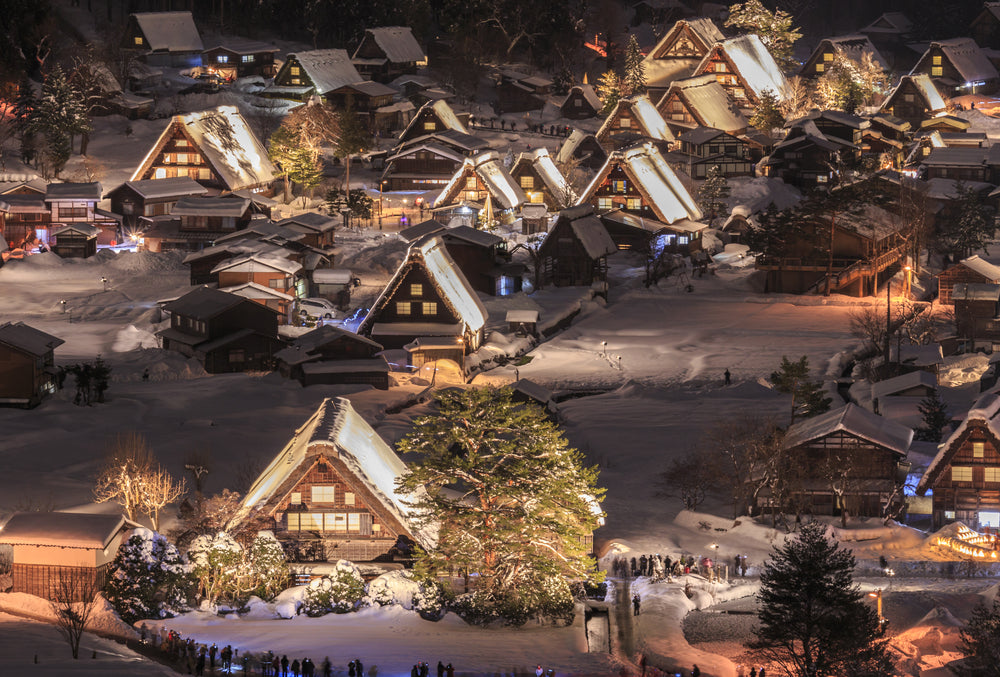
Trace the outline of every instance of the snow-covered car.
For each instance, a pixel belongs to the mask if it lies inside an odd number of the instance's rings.
[[[336,308],[329,300],[322,298],[306,298],[298,300],[299,314],[325,318],[326,319],[332,319],[336,317]]]

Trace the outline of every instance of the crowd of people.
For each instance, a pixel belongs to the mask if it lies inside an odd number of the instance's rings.
[[[638,558],[634,556],[630,558],[623,556],[615,557],[612,563],[612,574],[623,579],[645,576],[657,580],[693,573],[704,576],[712,581],[720,579],[721,575],[715,562],[709,557],[696,557],[692,555],[680,555],[676,559],[658,554],[642,554]],[[732,575],[745,577],[748,570],[747,555],[735,555]]]

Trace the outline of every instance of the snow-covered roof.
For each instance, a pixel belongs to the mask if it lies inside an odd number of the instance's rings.
[[[539,147],[532,151],[521,153],[511,172],[516,173],[517,167],[522,161],[532,165],[553,197],[563,206],[563,203],[572,204],[577,200],[577,196],[571,186],[556,166],[547,149],[543,147]]]
[[[937,388],[937,380],[935,375],[926,371],[918,370],[873,383],[871,387],[871,395],[873,400],[917,387]]]
[[[996,282],[1000,282],[1000,266],[997,266],[983,259],[977,254],[968,257],[958,262],[956,266],[960,265],[973,271],[987,279]]]
[[[45,201],[59,201],[63,200],[86,201],[96,202],[101,200],[102,191],[101,184],[97,182],[80,183],[69,182],[65,183],[52,183],[48,184],[45,196]]]
[[[395,96],[399,92],[383,84],[372,81],[363,81],[340,86],[335,91],[339,91],[343,89],[349,89],[371,97],[388,96]]]
[[[227,36],[216,39],[210,46],[203,49],[206,52],[216,49],[223,49],[230,52],[241,55],[249,55],[270,52],[277,52],[281,51],[279,47],[268,43],[236,36]]]
[[[537,323],[539,316],[539,310],[523,310],[513,309],[507,311],[505,317],[505,321],[509,323]]]
[[[338,222],[336,218],[331,216],[322,214],[318,212],[303,212],[303,213],[289,217],[277,222],[277,225],[282,227],[299,226],[310,231],[321,233],[326,232],[335,228]]]
[[[261,268],[270,269],[294,275],[304,268],[301,263],[284,258],[251,254],[251,255],[234,258],[220,263],[211,270],[212,275],[223,271],[238,272],[256,272]]]
[[[674,141],[674,137],[663,117],[653,104],[648,95],[643,94],[637,96],[621,99],[617,104],[615,108],[608,116],[597,133],[597,138],[604,139],[611,133],[620,129],[618,122],[620,113],[626,111],[631,112],[631,119],[635,120],[637,127],[629,127],[628,131],[636,131],[653,140],[669,142]]]
[[[897,88],[902,87],[907,78],[917,90],[924,100],[927,106],[928,110],[932,112],[946,109],[947,105],[937,88],[934,84],[929,75],[922,73],[912,73],[909,75],[903,76]],[[896,90],[886,98],[887,103],[892,100]]]
[[[352,341],[364,344],[376,352],[382,350],[383,346],[367,338],[341,328],[330,325],[322,325],[298,337],[287,347],[274,354],[275,359],[290,364],[300,364],[317,358],[316,350],[338,339],[347,338]]]
[[[597,143],[596,137],[591,133],[578,129],[573,129],[570,134],[560,147],[555,158],[555,162],[560,163],[565,163],[573,157],[578,147],[588,138],[592,139]]]
[[[958,72],[964,82],[959,84],[993,80],[1000,77],[996,68],[984,52],[972,38],[961,37],[947,40],[932,42],[927,53],[939,48],[944,56]],[[921,62],[928,58],[926,54],[921,58]],[[918,66],[922,65],[918,61]]]
[[[733,106],[725,90],[719,83],[714,74],[706,74],[674,81],[657,105],[658,109],[674,92],[685,101],[693,114],[706,126],[730,132],[747,128],[748,122],[741,112]]]
[[[242,284],[228,287],[220,288],[221,291],[245,298],[252,299],[273,299],[290,302],[294,301],[294,297],[281,291],[264,286],[254,282],[247,282]]]
[[[102,550],[110,544],[120,531],[139,526],[120,515],[59,512],[19,512],[14,514],[0,530],[0,543],[14,545],[50,546],[64,548]]]
[[[240,217],[250,208],[250,200],[233,196],[216,196],[186,195],[179,198],[170,211],[172,216],[193,216]]]
[[[172,11],[168,12],[143,12],[133,14],[149,46],[152,51],[185,52],[201,52],[204,48],[192,15],[190,11]]]
[[[975,421],[981,423],[993,436],[994,440],[1000,441],[1000,421],[995,420],[1000,410],[1000,393],[990,392],[980,396],[961,423],[938,448],[938,452],[927,468],[917,487],[917,493],[923,495],[935,482],[939,474],[947,465],[959,446],[971,422]]]
[[[101,229],[91,224],[83,223],[71,223],[56,227],[50,233],[52,237],[57,237],[65,232],[75,232],[91,239],[96,238],[101,233]]]
[[[400,238],[409,243],[415,242],[428,235],[446,229],[445,225],[433,219],[430,219],[401,230],[398,233]]]
[[[1000,284],[980,283],[971,283],[962,282],[953,284],[952,295],[953,302],[964,301],[991,301],[995,303],[1000,301]]]
[[[583,217],[573,219],[570,225],[575,235],[582,245],[590,258],[595,260],[613,253],[617,251],[617,247],[599,218],[591,214]]]
[[[131,178],[132,182],[139,180],[165,142],[169,139],[173,125],[180,125],[192,139],[205,160],[214,170],[228,190],[233,191],[269,183],[275,179],[275,170],[262,143],[258,140],[236,106],[221,106],[215,109],[175,116]]]
[[[829,43],[837,53],[854,61],[860,63],[866,53],[871,54],[874,61],[885,71],[889,70],[888,63],[873,44],[868,36],[864,34],[852,34],[842,36],[827,38],[822,41],[813,54],[824,49],[824,43]]]
[[[178,298],[163,305],[163,309],[170,313],[197,319],[209,319],[245,301],[244,298],[215,289],[203,286],[197,288]]]
[[[414,522],[414,511],[408,504],[415,496],[399,493],[395,483],[408,473],[406,465],[345,398],[326,398],[304,425],[297,429],[291,439],[251,486],[229,524],[238,525],[255,511],[273,509],[296,484],[305,464],[313,464],[322,453],[332,461],[341,461],[382,505],[372,507],[377,512],[383,509],[423,546],[429,546],[433,536]]]
[[[788,98],[788,83],[782,71],[757,34],[748,34],[719,42],[715,46],[726,55],[747,89],[751,91],[754,97],[759,97],[764,91],[771,90],[780,102]],[[705,55],[695,72],[702,72],[712,55],[712,50]]]
[[[342,49],[323,49],[298,52],[288,55],[288,60],[295,59],[313,84],[318,95],[323,95],[342,86],[363,81],[364,79],[357,70],[346,51]]]
[[[905,457],[913,438],[913,430],[896,422],[877,415],[852,403],[848,403],[844,406],[816,416],[796,422],[788,428],[783,441],[784,448],[790,448],[802,445],[837,432],[844,432],[889,449]]]
[[[433,207],[439,207],[451,204],[464,188],[463,180],[470,169],[482,180],[492,198],[504,209],[514,209],[528,201],[521,187],[514,180],[504,165],[500,156],[496,151],[490,151],[464,161],[434,202]]]
[[[867,26],[861,29],[861,32],[868,33],[876,33],[903,34],[907,33],[912,29],[913,23],[906,15],[901,12],[885,12]]]
[[[34,328],[21,322],[8,322],[0,326],[0,343],[20,350],[38,357],[43,357],[51,351],[64,343],[63,340]]]
[[[187,175],[169,178],[140,180],[136,181],[127,181],[122,185],[127,186],[144,198],[149,199],[188,195],[205,195],[209,190]]]
[[[359,327],[359,334],[362,326],[371,329],[377,315],[388,302],[392,294],[401,283],[409,268],[417,262],[422,263],[427,273],[430,284],[437,288],[443,301],[461,321],[473,332],[477,332],[485,326],[488,312],[478,296],[448,252],[444,242],[437,236],[431,235],[411,245],[404,260]]]
[[[673,45],[686,27],[702,44],[697,46],[698,49],[707,51],[712,45],[725,39],[723,34],[711,19],[703,17],[678,20],[642,61],[647,84],[654,87],[663,86],[679,77],[688,76],[698,64],[701,55],[688,58],[683,58],[672,56],[658,56]]]
[[[461,225],[451,228],[445,228],[439,231],[435,231],[435,235],[442,238],[446,241],[453,239],[462,241],[488,248],[496,246],[503,242],[503,238],[487,231],[475,229],[467,225]]]
[[[943,351],[940,343],[933,343],[925,345],[901,345],[899,352],[900,356],[897,358],[897,346],[891,346],[890,353],[890,362],[898,362],[916,367],[939,365],[943,362]]]
[[[613,152],[581,197],[578,204],[589,201],[615,165],[621,165],[649,202],[657,218],[664,223],[669,224],[684,219],[699,221],[703,215],[696,202],[673,170],[666,162],[656,147],[651,142],[625,150]]]
[[[390,372],[389,364],[381,356],[376,358],[341,360],[324,360],[302,363],[301,368],[305,375],[321,374],[354,373]]]
[[[413,36],[411,27],[405,26],[391,26],[385,27],[370,28],[366,30],[366,34],[372,37],[391,63],[403,63],[424,61],[425,57],[424,51]]]
[[[570,90],[567,96],[567,99],[571,97],[574,92],[579,92],[586,102],[596,111],[600,111],[602,108],[602,103],[593,86],[588,83],[583,83],[585,84],[574,85]]]
[[[453,130],[461,133],[465,135],[469,135],[469,131],[459,119],[449,104],[443,98],[435,101],[429,101],[422,106],[413,117],[399,137],[404,139],[412,129],[418,124],[422,124],[422,114],[426,111],[432,112],[447,130]]]

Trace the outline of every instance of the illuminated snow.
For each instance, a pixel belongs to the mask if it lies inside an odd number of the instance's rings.
[[[726,55],[745,86],[756,99],[765,91],[770,90],[782,101],[788,99],[788,83],[782,71],[759,37],[755,33],[729,39],[717,44],[718,48]],[[709,72],[713,49],[703,59],[695,72]]]
[[[734,110],[728,96],[713,74],[707,74],[691,78],[675,81],[658,104],[661,106],[675,92],[685,101],[692,112],[707,127],[732,132],[747,129],[748,121],[738,110]]]
[[[438,207],[460,202],[460,192],[464,190],[464,181],[470,170],[478,176],[490,194],[500,205],[502,209],[514,209],[528,201],[527,197],[508,172],[497,152],[492,151],[478,155],[474,158],[467,158],[438,196],[433,205]]]
[[[554,163],[546,148],[541,147],[530,152],[522,153],[517,163],[524,161],[532,164],[551,194],[560,205],[567,206],[575,203],[578,198],[573,189]]]
[[[906,455],[913,438],[913,430],[896,422],[877,415],[854,404],[850,404],[798,422],[789,427],[784,438],[783,446],[788,449],[837,432],[845,432],[892,450],[901,455]]]
[[[990,430],[995,437],[1000,438],[1000,421],[997,421],[997,416],[1000,411],[1000,394],[994,393],[986,393],[979,398],[956,429],[938,447],[939,451],[928,466],[917,487],[917,493],[921,495],[929,488],[933,477],[938,474],[938,466],[948,461],[954,453],[954,447],[960,444],[966,433],[970,421],[980,421]]]
[[[321,49],[298,52],[287,55],[290,60],[294,58],[299,64],[314,86],[317,94],[322,95],[344,86],[360,82],[363,80],[345,49]]]
[[[621,129],[618,125],[621,110],[629,110],[641,134],[654,140],[671,142],[675,139],[666,122],[653,104],[648,95],[642,95],[620,100],[614,110],[608,116],[602,125],[596,136],[600,139],[604,139],[610,134]]]

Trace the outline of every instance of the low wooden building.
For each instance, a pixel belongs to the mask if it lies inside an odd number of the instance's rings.
[[[952,292],[956,332],[966,351],[984,350],[992,352],[1000,349],[1000,284],[955,283]]]
[[[208,373],[221,373],[272,369],[274,355],[284,344],[277,336],[278,312],[247,298],[206,287],[199,287],[179,298],[164,304],[163,309],[170,314],[170,327],[156,333],[163,347],[200,360]]]
[[[887,415],[888,405],[886,401],[895,398],[924,398],[932,395],[937,390],[937,379],[934,373],[918,369],[914,371],[873,383],[871,387],[871,398],[875,414]]]
[[[574,85],[559,106],[561,117],[572,120],[587,119],[598,116],[603,106],[592,85],[588,84]]]
[[[510,174],[498,152],[490,151],[465,160],[435,200],[432,206],[435,212],[453,212],[471,209],[476,212],[485,211],[486,201],[492,201],[498,220],[511,222],[519,208],[527,202],[527,196]]]
[[[918,483],[917,494],[922,496],[932,492],[932,528],[937,529],[950,522],[960,522],[973,529],[979,529],[985,526],[1000,527],[1000,440],[997,417],[1000,412],[1000,394],[986,393],[980,397],[961,423],[940,446],[939,450]]]
[[[390,349],[399,349],[418,338],[448,337],[460,339],[465,354],[478,350],[484,338],[484,329],[488,313],[475,291],[448,252],[445,243],[439,238],[431,236],[411,245],[404,260],[358,328],[358,333]]]
[[[409,26],[386,26],[366,29],[352,57],[352,62],[361,74],[368,78],[384,83],[388,82],[401,75],[416,73],[418,66],[426,66],[427,58],[423,49],[416,40]]]
[[[128,532],[139,526],[120,515],[112,515],[58,512],[16,512],[0,531],[0,545],[13,546],[12,592],[25,593],[55,602],[88,602],[106,585],[109,568]]]
[[[653,104],[647,94],[621,99],[605,120],[595,136],[605,151],[609,152],[642,143],[653,142],[659,150],[666,151],[672,146],[676,139],[663,117]]]
[[[370,561],[388,557],[400,538],[429,548],[431,540],[416,523],[409,502],[413,497],[399,492],[395,482],[408,472],[403,462],[344,397],[324,400],[317,410],[293,435],[287,444],[251,486],[228,526],[231,530],[248,521],[264,521],[296,561]]]
[[[88,258],[96,254],[98,237],[101,230],[89,224],[69,224],[53,228],[50,235],[50,246],[52,251],[62,258]]]
[[[303,386],[322,384],[367,384],[384,391],[389,387],[389,365],[381,355],[383,346],[362,336],[331,325],[323,325],[298,337],[287,347],[276,353],[275,358],[280,373],[287,378],[297,379]]]
[[[297,298],[291,294],[253,282],[248,281],[228,286],[219,287],[221,291],[248,299],[277,312],[279,323],[283,325],[291,323],[293,309]]]
[[[990,263],[977,255],[972,255],[947,268],[938,275],[938,300],[943,305],[953,305],[952,291],[956,283],[986,284],[1000,284],[1000,267]]]
[[[264,42],[229,36],[212,47],[203,50],[202,61],[204,67],[217,74],[224,79],[231,81],[238,78],[256,75],[266,78],[274,77],[276,73],[275,54],[280,51],[278,47]]]
[[[54,362],[54,349],[63,344],[63,340],[20,322],[0,324],[0,405],[31,407],[38,405],[43,398],[55,392],[57,384]]]
[[[793,423],[785,433],[782,444],[786,451],[787,465],[785,473],[789,485],[783,500],[768,496],[763,507],[824,515],[840,515],[846,512],[852,517],[880,517],[891,512],[900,505],[903,499],[901,488],[909,468],[906,458],[914,433],[910,428],[879,416],[853,404],[848,405]]]
[[[191,11],[168,11],[164,12],[143,12],[131,14],[128,19],[121,48],[138,52],[148,65],[188,68],[202,65],[201,57],[204,47],[192,15]]]
[[[426,135],[452,130],[469,136],[469,130],[466,125],[455,113],[447,101],[440,99],[426,102],[416,113],[398,137],[398,144],[400,145]]]
[[[402,191],[406,190],[427,191],[446,186],[467,158],[490,150],[489,143],[479,138],[453,129],[428,134],[400,144],[388,155],[382,179],[383,191]]]
[[[101,184],[97,182],[76,183],[72,182],[48,184],[44,199],[50,211],[51,228],[72,224],[85,224],[97,228],[97,245],[111,245],[120,241],[120,220],[113,215],[101,210],[97,206],[102,198]]]
[[[596,283],[607,283],[607,256],[616,252],[617,248],[591,205],[585,204],[561,211],[538,251],[537,264],[541,269],[536,275],[542,285],[549,284],[557,286],[590,286]]]
[[[49,206],[45,201],[46,185],[33,182],[22,182],[5,188],[0,194],[0,233],[11,247],[18,248],[37,241],[47,242],[51,219],[51,212]]]
[[[364,79],[355,67],[346,51],[342,49],[317,49],[290,53],[272,81],[262,93],[266,96],[302,101],[307,101],[312,96],[323,98],[330,92],[342,86],[363,81]]]
[[[513,113],[542,109],[551,93],[552,81],[544,77],[507,70],[502,70],[496,88],[497,110],[500,114]]]
[[[908,123],[914,128],[919,128],[922,122],[948,110],[948,105],[929,75],[922,73],[915,73],[901,77],[900,81],[882,104],[880,110]]]
[[[750,148],[746,141],[721,130],[704,127],[698,127],[680,135],[681,152],[687,159],[687,174],[695,179],[705,179],[712,167],[718,167],[724,177],[753,176],[755,172],[750,156]]]
[[[122,216],[126,232],[136,230],[139,216],[149,217],[169,214],[178,200],[183,197],[208,194],[208,189],[187,175],[172,178],[152,179],[137,181],[127,181],[110,192],[105,196],[111,200],[111,211]]]

